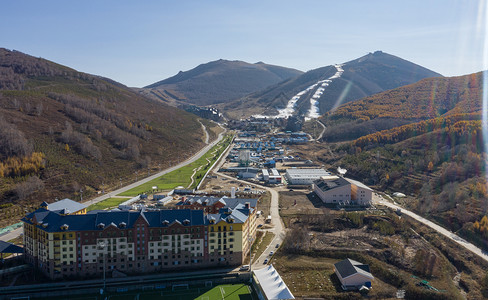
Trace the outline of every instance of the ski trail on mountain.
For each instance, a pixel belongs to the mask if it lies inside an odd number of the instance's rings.
[[[326,88],[333,80],[341,77],[344,71],[342,67],[343,65],[344,64],[333,65],[337,70],[335,74],[327,79],[320,81],[315,84],[315,86],[320,84],[320,87],[316,90],[314,94],[310,99],[310,108],[304,120],[308,120],[321,117],[320,116],[319,99],[323,94],[326,89]]]
[[[341,77],[344,71],[342,67],[345,64],[337,64],[333,66],[337,69],[335,74],[328,78],[323,80],[318,81],[314,84],[301,91],[289,100],[286,107],[282,109],[278,109],[278,114],[273,116],[259,115],[253,115],[254,118],[287,118],[291,116],[295,113],[297,103],[300,97],[314,89],[317,88],[314,94],[309,101],[311,106],[305,118],[307,120],[320,117],[319,103],[319,99],[322,95],[324,93],[325,89],[333,80]],[[317,86],[321,86],[318,89]]]

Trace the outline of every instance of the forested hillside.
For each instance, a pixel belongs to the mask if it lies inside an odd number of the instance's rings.
[[[479,113],[481,109],[480,103],[482,87],[482,73],[477,73],[464,76],[454,77],[440,77],[424,79],[416,83],[380,93],[340,106],[335,111],[327,113],[322,117],[322,121],[328,124],[331,128],[324,134],[324,139],[328,141],[351,140],[370,133],[445,115]]]
[[[349,139],[348,143],[342,143],[337,149],[341,155],[333,159],[324,157],[329,163],[346,168],[349,175],[381,190],[406,193],[408,198],[397,199],[409,208],[431,218],[470,239],[479,245],[488,247],[485,231],[486,220],[482,218],[488,214],[488,195],[486,187],[486,171],[485,162],[487,158],[483,140],[481,117],[482,73],[458,77],[425,79],[415,84],[378,94],[343,106],[324,117],[329,127],[324,138],[329,141]],[[374,124],[379,124],[387,129],[375,128]],[[369,128],[362,131],[357,128]]]
[[[189,156],[203,145],[201,126],[194,115],[146,99],[122,85],[107,79],[79,72],[43,59],[34,57],[15,51],[0,49],[0,201],[4,205],[3,213],[13,214],[22,211],[21,207],[35,205],[45,200],[52,201],[56,198],[68,197],[77,200],[88,197],[99,191],[111,189],[134,178],[160,169]]]

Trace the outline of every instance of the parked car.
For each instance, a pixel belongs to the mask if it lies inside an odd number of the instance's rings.
[[[263,264],[267,264],[268,262],[268,258],[266,258],[263,263]]]
[[[270,251],[269,256],[271,256],[275,253],[273,251]]]
[[[242,266],[241,266],[239,270],[242,271],[248,271],[250,269],[250,265],[244,265]]]
[[[275,247],[275,248],[279,248],[280,244],[278,242]]]

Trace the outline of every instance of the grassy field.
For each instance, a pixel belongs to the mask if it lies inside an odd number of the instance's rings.
[[[186,189],[190,184],[190,188],[195,188],[203,176],[229,144],[231,140],[232,136],[226,136],[222,141],[213,147],[204,155],[196,161],[181,168],[166,174],[156,179],[122,193],[118,196],[136,196],[143,193],[151,192],[153,186],[157,186],[159,190],[171,190],[178,186],[182,186]],[[191,185],[191,177],[195,171],[194,181]]]
[[[125,198],[109,198],[105,200],[89,206],[87,209],[88,211],[97,210],[104,210],[108,208],[111,208],[118,207],[118,205],[130,199],[131,199],[131,197],[127,197]]]
[[[176,300],[252,300],[254,299],[251,293],[251,287],[246,284],[228,284],[224,285],[219,285],[212,288],[193,288],[187,289],[183,287],[178,290],[173,291],[171,288],[166,288],[162,290],[152,290],[136,292],[129,292],[117,294],[112,294],[104,297],[111,300],[148,300],[153,299]],[[99,295],[88,295],[84,296],[71,296],[70,300],[87,299],[100,299]],[[51,297],[50,300],[66,299],[62,297]]]

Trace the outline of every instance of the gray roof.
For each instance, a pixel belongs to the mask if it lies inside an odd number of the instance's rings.
[[[336,177],[338,178],[330,180],[318,179],[313,182],[313,183],[324,192],[330,190],[340,187],[350,185],[350,182],[345,179],[341,177]]]
[[[348,258],[346,259],[341,261],[334,264],[335,268],[340,274],[342,278],[345,278],[357,273],[359,273],[371,278],[373,278],[372,274],[370,272],[369,265],[363,264]]]
[[[61,200],[53,203],[48,204],[48,210],[53,211],[57,211],[66,210],[62,213],[73,213],[83,209],[87,206],[83,204],[66,198],[66,199]]]
[[[188,196],[186,200],[178,202],[177,205],[185,205],[185,202],[193,203],[197,203],[203,206],[211,206],[218,202],[222,203],[227,207],[234,209],[240,204],[244,204],[249,201],[250,207],[255,208],[257,205],[258,199],[250,198],[234,198],[220,197],[198,196]]]
[[[245,208],[245,205],[240,203],[233,209],[227,207],[220,209],[218,214],[207,214],[207,220],[213,220],[217,223],[223,220],[229,223],[245,223],[249,215],[253,210],[252,208],[250,209]]]
[[[300,177],[307,177],[311,176],[313,177],[322,176],[326,176],[330,175],[330,173],[323,169],[300,168],[299,168],[290,168],[285,171],[289,175],[287,176]]]

